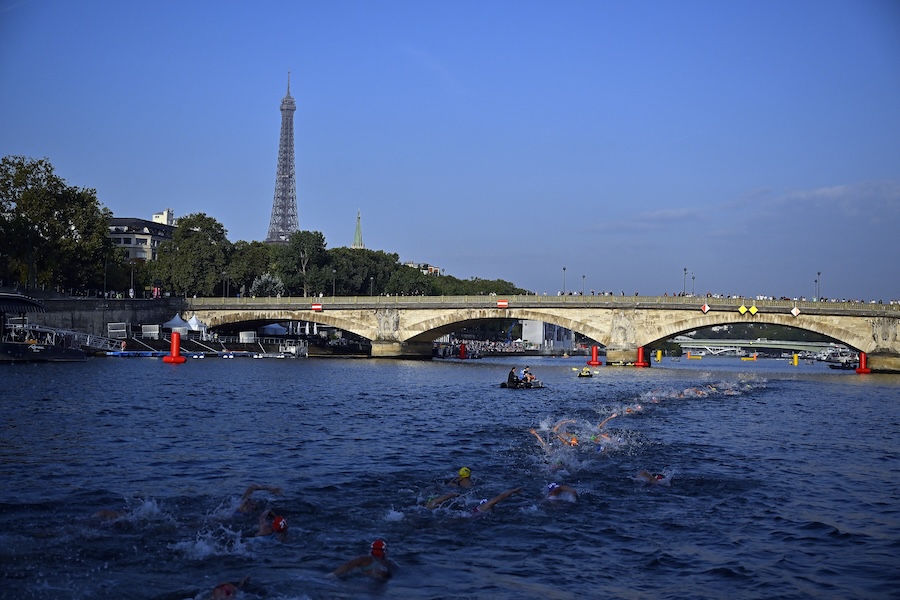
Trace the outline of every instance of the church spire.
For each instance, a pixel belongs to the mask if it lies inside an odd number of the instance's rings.
[[[359,209],[358,210],[356,226],[356,229],[353,242],[351,248],[356,249],[365,249],[362,236],[361,227],[361,213]]]

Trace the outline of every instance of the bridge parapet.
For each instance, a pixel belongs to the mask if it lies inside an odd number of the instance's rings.
[[[243,307],[263,307],[276,310],[293,310],[318,304],[325,310],[345,309],[408,308],[438,307],[443,308],[498,308],[498,302],[506,302],[508,308],[569,307],[662,308],[697,311],[705,304],[711,310],[737,310],[741,305],[762,312],[790,312],[794,307],[806,314],[900,316],[900,304],[881,304],[857,302],[821,302],[782,300],[755,300],[751,298],[709,298],[694,296],[551,296],[529,295],[493,296],[476,295],[472,296],[356,296],[294,297],[188,298],[184,299],[185,309],[194,311],[217,308],[239,309]]]

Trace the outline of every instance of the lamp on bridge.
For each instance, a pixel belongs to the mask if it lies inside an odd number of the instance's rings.
[[[816,287],[816,302],[820,301],[820,291],[821,275],[821,271],[817,272]]]
[[[585,294],[585,277],[586,277],[583,273],[582,278],[583,282],[582,289],[582,296],[586,295]]]
[[[332,268],[333,282],[333,291],[332,296],[334,301],[335,294],[336,274],[336,270]]]
[[[370,296],[372,296],[375,294],[373,293],[374,287],[374,277],[372,276],[370,276]]]
[[[563,273],[563,288],[562,292],[564,296],[566,293],[566,268],[565,265],[562,269]]]
[[[688,271],[687,267],[684,267],[683,288],[683,296],[686,295],[686,279],[687,271]]]
[[[692,272],[692,296],[695,295],[695,280],[696,278],[694,274]]]

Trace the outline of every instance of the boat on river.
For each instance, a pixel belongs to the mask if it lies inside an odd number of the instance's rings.
[[[63,332],[47,327],[23,322],[19,323],[9,323],[0,341],[0,362],[81,362],[86,360],[87,354],[81,347],[77,338],[69,332]]]
[[[500,387],[508,389],[532,389],[543,388],[544,386],[542,382],[538,380],[534,380],[529,382],[518,381],[513,383],[509,382],[501,382]]]

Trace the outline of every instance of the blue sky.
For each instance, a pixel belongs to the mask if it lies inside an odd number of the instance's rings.
[[[839,298],[900,300],[900,3],[893,0],[804,1],[566,2],[495,1],[171,2],[0,0],[0,155],[47,157],[69,184],[97,189],[100,201],[117,215],[145,218],[170,206],[179,215],[203,211],[223,223],[231,241],[265,239],[274,191],[281,102],[291,70],[300,228],[324,232],[329,247],[350,245],[360,209],[366,247],[399,253],[401,260],[434,263],[457,277],[503,278],[538,293],[591,289],[644,294],[687,292],[811,297],[820,271],[822,295]]]

